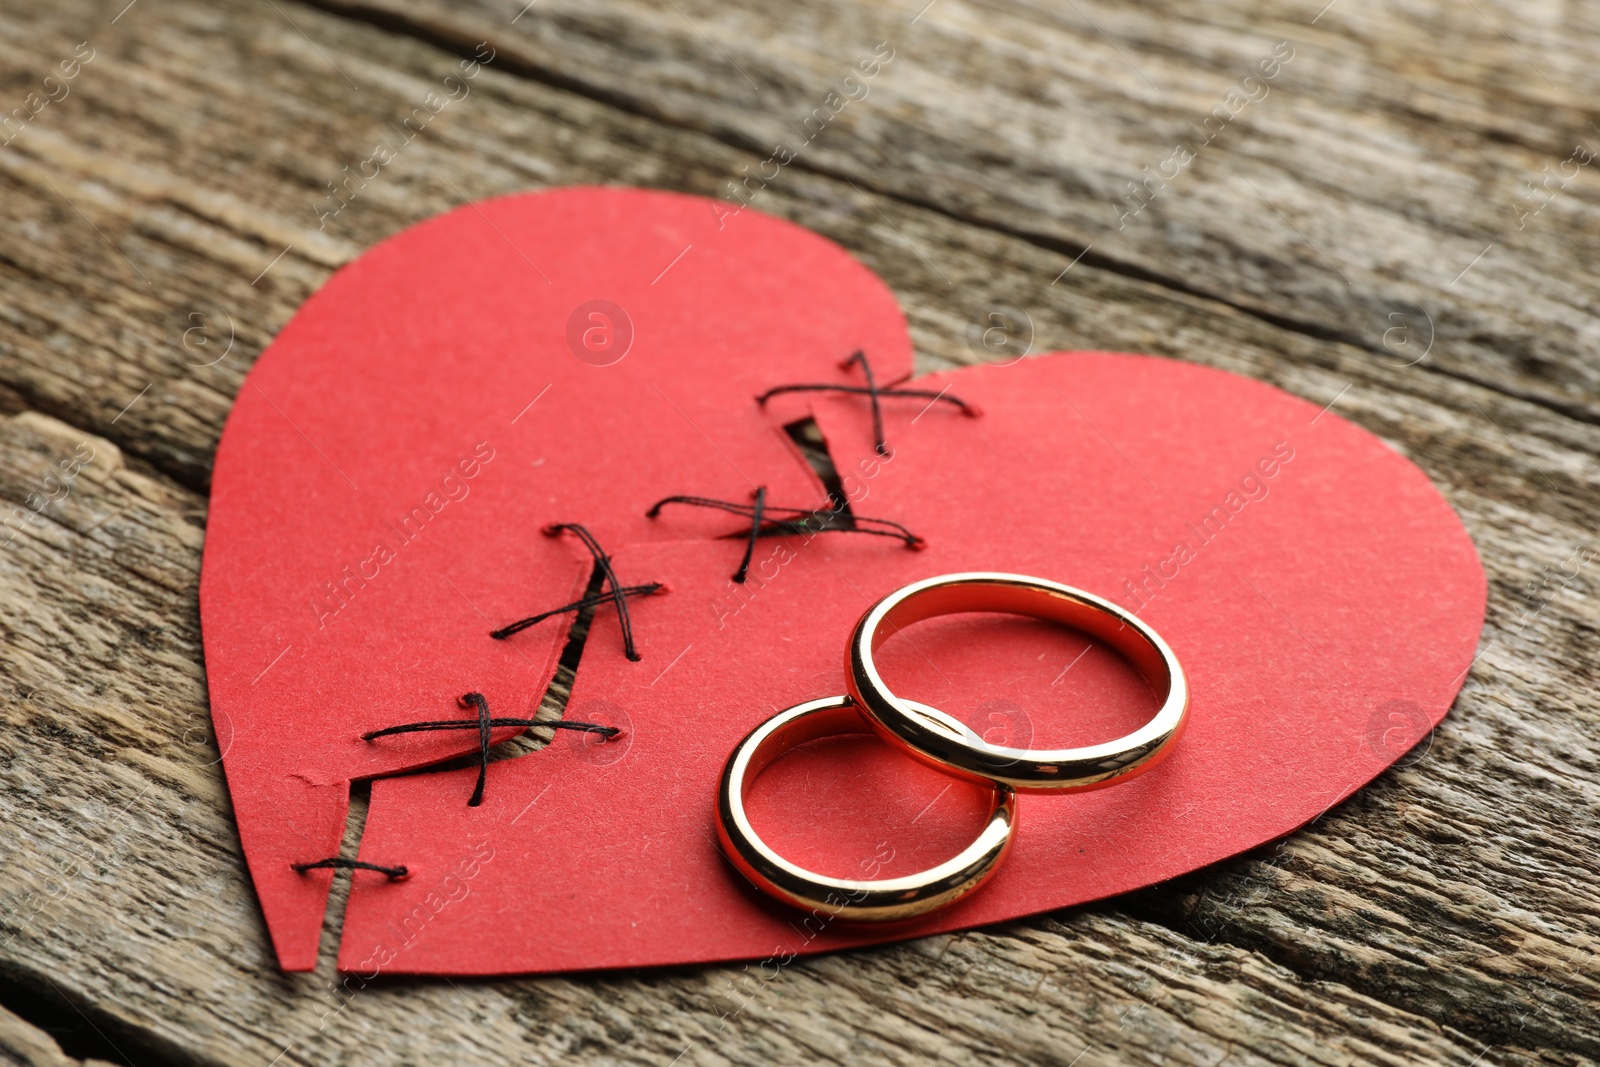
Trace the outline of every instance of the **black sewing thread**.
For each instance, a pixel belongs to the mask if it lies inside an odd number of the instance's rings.
[[[482,805],[491,745],[491,731],[495,728],[515,726],[526,727],[548,727],[552,729],[568,729],[600,734],[608,739],[622,732],[616,727],[564,720],[544,721],[526,718],[492,717],[485,696],[473,691],[458,698],[459,706],[475,708],[477,712],[476,720],[437,720],[398,725],[368,732],[362,735],[363,740],[371,741],[380,737],[404,733],[467,729],[476,729],[479,733],[479,773],[474,791],[468,802],[469,807]]]
[[[637,662],[642,659],[635,646],[626,596],[607,556],[595,538],[583,525],[574,523],[560,523],[545,527],[542,532],[547,536],[559,536],[564,530],[574,533],[591,553],[604,576],[603,590],[608,585],[616,608],[623,639],[625,655],[628,660]],[[651,592],[661,589],[659,582]]]
[[[572,603],[523,619],[491,632],[489,636],[497,640],[503,640],[546,619],[563,613],[582,610],[613,599],[613,592],[601,592],[580,599]],[[665,588],[664,583],[650,583],[641,585],[622,587],[620,591],[624,596],[640,596],[651,595]]]
[[[731,581],[745,585],[749,567],[761,528],[763,513],[765,507],[767,490],[764,485],[757,488],[752,509],[752,521],[744,553],[737,569]]]
[[[751,505],[683,495],[664,498],[647,510],[647,517],[656,518],[664,505],[673,503],[712,508],[750,518],[745,551],[732,581],[746,583],[755,545],[759,537],[812,532],[844,532],[896,538],[912,549],[924,548],[926,542],[901,524],[885,519],[853,517],[849,527],[832,524],[837,511],[829,508],[829,519],[814,527],[817,510],[766,505],[766,486],[761,486]],[[553,616],[598,605],[609,598],[616,605],[626,658],[636,663],[642,659],[634,643],[627,597],[651,595],[665,588],[661,582],[622,587],[599,541],[582,524],[564,523],[544,527],[543,534],[555,536],[572,531],[589,550],[604,577],[601,592],[515,622],[491,632],[490,637],[501,641]],[[481,806],[485,789],[493,728],[510,726],[563,728],[615,737],[619,728],[586,723],[491,716],[484,695],[474,692],[458,697],[459,705],[477,709],[477,720],[432,720],[379,729],[362,735],[364,740],[405,733],[476,728],[479,733],[479,774],[468,806]],[[756,398],[761,405],[774,395],[792,392],[841,392],[869,396],[876,452],[889,454],[883,430],[880,397],[918,397],[951,403],[968,415],[976,415],[976,409],[945,391],[878,386],[864,350],[857,350],[843,365],[860,364],[867,383],[865,387],[831,384],[792,384],[771,388]],[[293,865],[298,872],[318,868],[368,869],[383,872],[392,879],[406,876],[406,867],[386,867],[336,857],[312,863]],[[783,514],[763,523],[769,514]]]
[[[361,736],[368,742],[381,737],[405,733],[465,729],[476,729],[479,735],[478,776],[468,806],[480,806],[485,792],[493,728],[513,726],[579,730],[612,738],[621,732],[617,727],[561,720],[545,721],[535,719],[492,716],[485,697],[480,693],[470,691],[457,699],[460,707],[477,709],[475,720],[434,720],[398,725],[367,732]],[[603,576],[602,591],[569,604],[523,619],[491,632],[491,638],[502,640],[555,615],[595,606],[609,599],[616,604],[627,658],[637,663],[641,658],[634,645],[626,597],[652,595],[665,587],[661,582],[634,586],[621,586],[607,556],[593,535],[581,524],[548,525],[543,531],[548,536],[556,536],[565,531],[573,531],[591,553]],[[315,865],[341,865],[346,862],[329,860]]]
[[[895,521],[868,517],[852,517],[852,526],[834,525],[832,520],[839,512],[832,509],[805,509],[765,504],[766,487],[757,490],[755,503],[748,505],[689,495],[670,496],[657,502],[645,513],[648,518],[657,518],[666,504],[681,504],[715,509],[749,518],[751,522],[745,553],[731,580],[742,584],[747,581],[748,569],[757,539],[763,537],[819,532],[855,533],[893,538],[901,541],[908,548],[920,550],[926,546],[925,540]],[[828,518],[813,526],[819,512],[824,510]],[[744,536],[730,533],[727,537]],[[764,522],[771,515],[771,521]]]
[[[875,448],[879,455],[889,455],[884,433],[880,397],[919,397],[928,399],[932,402],[944,402],[953,404],[969,417],[978,414],[978,409],[947,392],[891,386],[879,388],[864,350],[857,350],[842,366],[859,363],[867,383],[865,387],[823,383],[782,385],[769,389],[755,398],[758,403],[764,405],[771,396],[794,392],[838,392],[868,396],[870,400]]]
[[[774,518],[759,529],[761,537],[814,532],[860,533],[894,538],[901,541],[909,548],[926,548],[926,541],[899,523],[885,519],[852,515],[851,522],[859,524],[873,524],[874,528],[860,528],[833,524],[833,519],[843,513],[835,508],[804,509],[767,504],[764,509],[766,518],[776,513],[786,513],[784,518]],[[690,495],[675,495],[659,501],[645,514],[654,519],[665,504],[674,503],[713,508],[749,518],[753,516],[754,506]],[[742,531],[724,537],[745,536]],[[828,516],[814,524],[820,514]]]
[[[317,861],[292,864],[292,869],[301,874],[314,869],[334,869],[369,870],[383,873],[392,881],[408,876],[408,869],[405,865],[393,866],[386,866],[338,857],[333,857]]]

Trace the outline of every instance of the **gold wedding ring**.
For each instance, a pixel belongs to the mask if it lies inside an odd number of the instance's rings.
[[[1118,605],[1073,587],[1021,575],[977,572],[939,576],[907,585],[879,601],[857,623],[846,649],[846,686],[864,714],[884,738],[930,766],[961,778],[1005,784],[1020,792],[1059,793],[1097,789],[1122,782],[1155,766],[1168,752],[1184,726],[1189,702],[1188,683],[1173,651],[1153,629]],[[991,612],[1023,615],[1063,624],[1105,641],[1127,657],[1158,692],[1166,691],[1162,706],[1148,723],[1122,738],[1096,745],[1054,750],[1019,749],[990,744],[965,725],[892,693],[881,677],[872,658],[878,647],[898,630],[928,618],[964,612]]]
[[[957,856],[924,871],[895,878],[869,880],[829,877],[806,869],[779,856],[755,831],[746,813],[744,799],[748,785],[772,762],[797,745],[828,735],[873,732],[849,697],[835,696],[799,704],[782,711],[748,734],[732,752],[722,774],[717,811],[718,834],[725,855],[757,888],[783,902],[822,917],[862,922],[887,922],[906,919],[944,906],[977,888],[992,875],[1010,847],[1015,819],[1014,791],[1000,783],[988,783],[993,790],[992,808],[980,835]],[[901,701],[909,713],[942,730],[956,731],[962,724],[940,711],[912,701]]]
[[[828,918],[883,922],[909,918],[944,906],[979,887],[993,874],[1010,847],[1016,819],[1015,792],[1062,793],[1097,789],[1123,782],[1155,766],[1170,750],[1186,722],[1189,686],[1171,647],[1143,621],[1113,603],[1073,587],[1021,575],[977,572],[937,576],[905,586],[874,604],[857,623],[847,645],[845,660],[848,695],[801,703],[776,714],[744,738],[729,757],[722,774],[717,809],[718,833],[725,855],[757,888],[781,901]],[[933,617],[968,612],[1017,614],[1062,624],[1103,640],[1127,657],[1164,699],[1151,721],[1122,738],[1100,744],[1057,750],[1021,749],[990,744],[959,720],[936,708],[895,695],[879,675],[873,656],[882,643],[902,628]],[[824,736],[875,731],[890,744],[943,773],[988,785],[994,792],[990,814],[980,835],[956,857],[922,872],[892,879],[866,880],[827,877],[781,858],[752,828],[744,808],[745,789],[771,762],[798,745]]]

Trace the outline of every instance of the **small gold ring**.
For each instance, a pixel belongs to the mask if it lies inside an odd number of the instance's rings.
[[[867,719],[884,738],[935,769],[964,778],[1006,784],[1019,792],[1054,793],[1084,791],[1116,784],[1155,766],[1170,750],[1185,724],[1190,694],[1184,673],[1172,649],[1151,627],[1116,604],[1075,588],[1040,579],[1003,573],[975,572],[938,576],[907,585],[879,601],[865,613],[852,632],[846,651],[846,685]],[[964,724],[928,714],[932,709],[894,695],[879,675],[872,655],[890,635],[915,622],[960,612],[996,612],[1022,615],[1064,624],[1107,642],[1127,657],[1159,692],[1165,690],[1164,702],[1154,718],[1134,732],[1113,741],[1077,748],[1050,750],[1020,749],[990,744]]]
[[[747,735],[734,750],[724,767],[719,790],[717,830],[725,855],[758,889],[787,904],[832,918],[863,922],[889,922],[912,917],[945,906],[977,888],[993,874],[1011,846],[1016,813],[1014,792],[1006,786],[988,781],[994,792],[991,811],[978,838],[955,857],[925,871],[889,879],[867,880],[828,877],[805,869],[781,857],[764,842],[751,825],[744,807],[745,789],[773,760],[806,741],[829,735],[872,732],[849,697],[835,696],[802,703],[778,713]],[[935,709],[906,700],[910,715],[921,715],[945,729],[959,728],[959,722]]]

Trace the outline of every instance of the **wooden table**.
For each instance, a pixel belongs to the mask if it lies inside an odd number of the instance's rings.
[[[138,1064],[651,1063],[1590,1063],[1600,1060],[1600,729],[1596,519],[1600,473],[1600,160],[1600,7],[1487,0],[1106,3],[627,0],[216,0],[11,0],[0,14],[0,107],[11,112],[0,157],[0,488],[11,516],[1,561],[0,1046],[11,1063],[58,1064],[92,1056]],[[384,237],[468,198],[573,183],[633,184],[723,196],[783,143],[804,145],[754,203],[838,240],[888,280],[905,306],[923,370],[971,362],[994,312],[1017,328],[1004,344],[1158,352],[1263,378],[1365,425],[1421,465],[1464,517],[1490,573],[1490,606],[1479,658],[1451,715],[1423,748],[1312,826],[1256,853],[1124,899],[960,935],[794,963],[766,998],[744,1004],[736,966],[513,981],[386,981],[347,1001],[334,990],[335,900],[319,973],[280,976],[269,955],[210,739],[195,595],[213,448],[249,361],[332,271]],[[493,53],[483,73],[347,203],[329,191],[466,56]],[[94,454],[64,496],[43,477],[85,448]],[[872,54],[893,55],[869,82],[843,80]]]

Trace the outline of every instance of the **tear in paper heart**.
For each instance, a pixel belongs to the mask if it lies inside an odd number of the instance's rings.
[[[834,245],[787,223],[688,197],[632,190],[575,189],[474,204],[407,231],[339,273],[299,314],[253,369],[218,450],[201,604],[213,705],[244,848],[283,967],[313,967],[330,873],[291,866],[338,854],[351,778],[377,777],[359,858],[411,871],[403,882],[357,871],[339,961],[354,972],[485,974],[770,958],[977,925],[1094,899],[1169,878],[1275,838],[1312,819],[1392,763],[1443,718],[1471,660],[1484,611],[1485,578],[1459,520],[1416,468],[1368,433],[1269,386],[1196,366],[1139,356],[1071,352],[917,381],[977,405],[981,418],[917,398],[883,400],[890,457],[875,453],[865,396],[794,393],[757,406],[754,394],[790,382],[862,383],[839,360],[864,349],[882,382],[910,374],[903,316],[878,280]],[[1192,723],[1176,754],[1140,780],[1089,795],[1023,798],[1018,841],[1002,874],[967,902],[909,925],[864,930],[787,912],[754,895],[716,853],[711,821],[715,776],[738,738],[781,706],[842,691],[843,639],[868,602],[916,577],[971,568],[1039,574],[1121,600],[1167,637],[1192,679]],[[1065,632],[1023,621],[970,616],[922,624],[884,646],[885,670],[903,694],[946,708],[1003,744],[1059,745],[1109,739],[1150,713],[1155,700],[1120,659]],[[980,814],[981,796],[863,737],[822,741],[773,766],[752,799],[757,826],[796,859],[841,874],[892,876],[955,853]],[[581,596],[592,565],[570,542],[538,536],[552,522],[583,522],[602,538],[624,583],[666,582],[668,593],[631,602],[641,661],[625,659],[615,611],[598,610],[566,717],[625,727],[614,742],[561,732],[547,749],[491,764],[484,803],[468,807],[477,769],[384,777],[477,750],[472,731],[362,741],[363,732],[407,722],[462,717],[458,696],[481,691],[496,715],[531,716],[566,641],[567,622],[553,618],[502,643],[489,630]],[[829,533],[762,539],[746,585],[729,582],[742,548],[729,517],[686,509],[645,520],[649,505],[675,492],[746,502],[758,484],[778,503],[823,507],[827,497],[782,427],[811,414],[823,431],[854,513],[894,518],[928,540],[914,553],[891,540]]]

